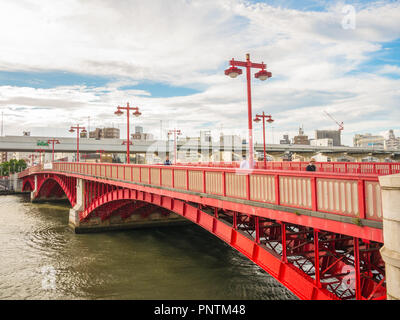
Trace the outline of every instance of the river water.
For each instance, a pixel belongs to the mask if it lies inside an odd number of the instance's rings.
[[[27,195],[19,196],[0,196],[0,299],[206,299],[259,299],[271,300],[296,299],[292,294],[261,269],[236,251],[198,226],[191,224],[180,226],[149,229],[109,232],[93,234],[75,234],[68,226],[69,205],[65,204],[32,204]]]

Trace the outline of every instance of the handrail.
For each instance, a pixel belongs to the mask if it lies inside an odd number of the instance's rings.
[[[284,170],[269,170],[259,169],[251,170],[232,168],[189,166],[175,166],[99,163],[54,162],[52,171],[44,169],[44,172],[63,172],[71,174],[91,176],[101,179],[112,179],[126,182],[139,183],[170,188],[177,191],[184,190],[225,197],[272,204],[282,206],[329,213],[376,221],[382,221],[381,195],[378,174],[345,173],[337,172],[315,172]],[[31,172],[36,172],[37,168]]]
[[[358,173],[366,173],[382,175],[386,175],[400,173],[400,162],[394,163],[372,162],[316,162],[315,164],[317,171],[324,172]],[[304,171],[309,162],[290,161],[271,161],[267,162],[265,167],[263,162],[256,162],[256,169],[277,170],[285,170]],[[240,166],[240,162],[236,161],[231,162],[214,162],[180,163],[177,165],[209,167],[230,167],[234,168]]]

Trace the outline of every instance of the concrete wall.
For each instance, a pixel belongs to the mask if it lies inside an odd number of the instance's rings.
[[[387,299],[392,300],[400,300],[400,174],[385,176],[379,177],[382,193],[383,225],[384,246],[380,250],[382,257],[385,262],[386,283],[387,289]]]

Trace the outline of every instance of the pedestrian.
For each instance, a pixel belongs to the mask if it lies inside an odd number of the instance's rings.
[[[306,167],[306,171],[316,171],[315,160],[316,159],[312,158],[311,159],[308,166]]]
[[[246,155],[243,155],[242,158],[242,160],[240,164],[240,168],[243,169],[248,169],[249,167],[249,162],[247,160]]]
[[[251,169],[255,168],[256,163],[253,158],[252,164],[247,158],[246,155],[243,155],[242,158],[242,160],[240,164],[240,169]]]
[[[170,161],[168,156],[166,156],[166,161],[165,159],[164,165],[172,165],[171,161]]]

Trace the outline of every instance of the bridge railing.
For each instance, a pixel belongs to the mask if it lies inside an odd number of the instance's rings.
[[[371,174],[386,175],[400,173],[400,163],[358,162],[316,162],[315,165],[318,172],[346,173],[365,174]],[[309,163],[310,162],[288,161],[268,161],[264,167],[264,162],[256,162],[256,169],[279,170],[283,170],[304,171]],[[236,168],[240,167],[240,162],[200,162],[178,163],[178,165],[192,166],[211,167]]]
[[[69,173],[79,174],[104,178],[164,187],[176,190],[185,190],[229,198],[241,199],[303,209],[378,221],[382,221],[382,206],[380,187],[377,174],[351,174],[274,170],[254,170],[250,171],[236,168],[220,168],[185,166],[136,165],[114,164],[84,163],[53,163],[53,170]]]
[[[43,169],[43,164],[34,166],[28,168],[23,171],[22,171],[18,174],[18,178],[22,178],[33,173],[42,171]]]

